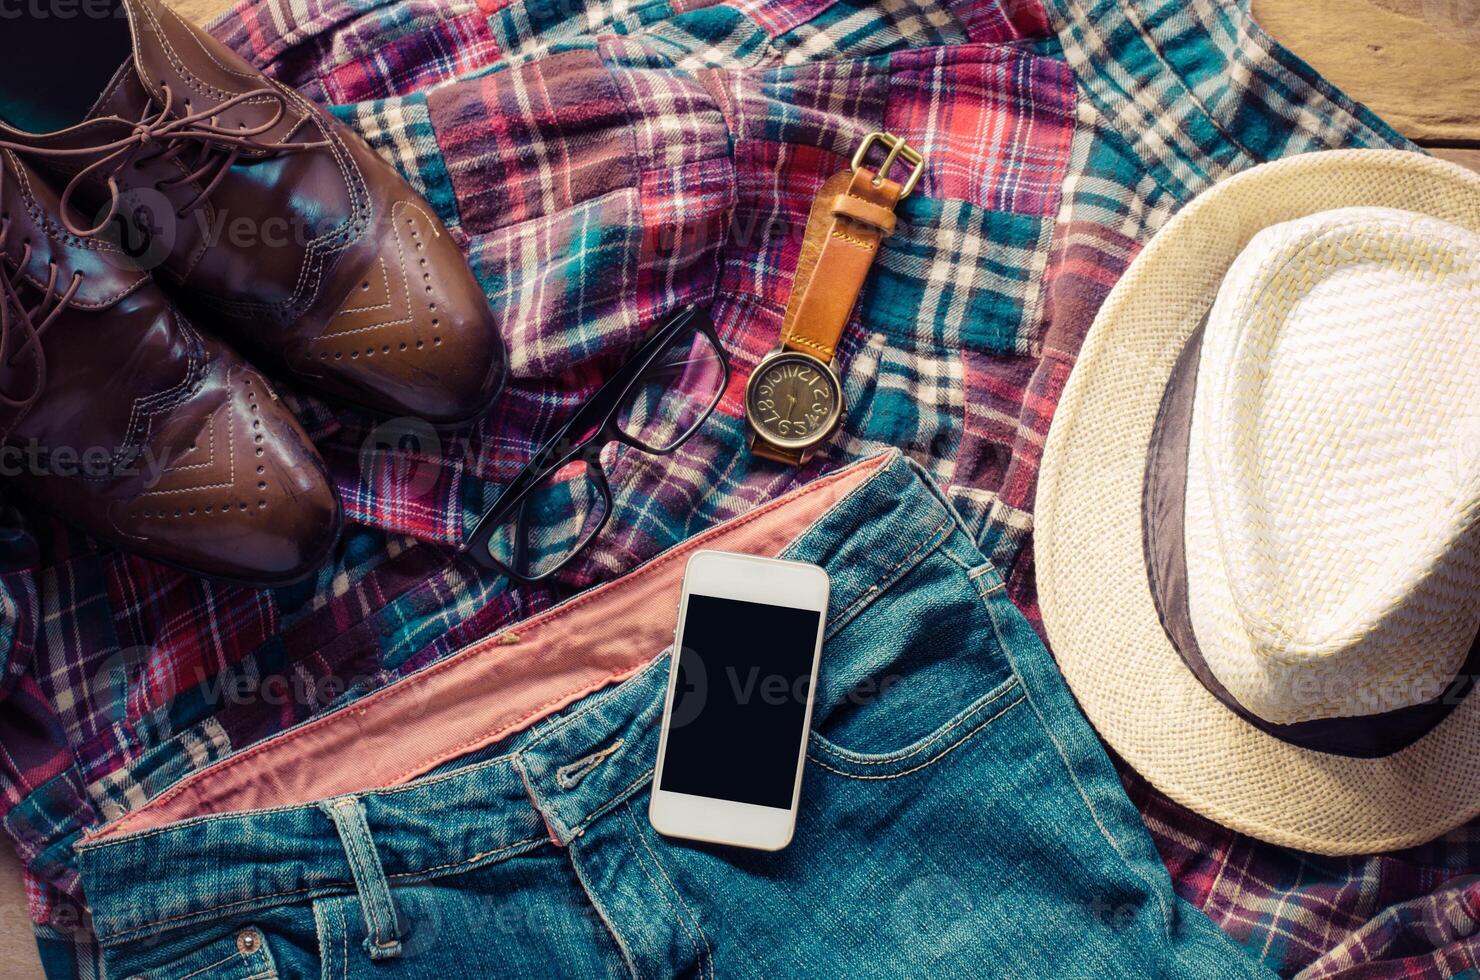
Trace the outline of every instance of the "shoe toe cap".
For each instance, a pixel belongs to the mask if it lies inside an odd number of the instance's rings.
[[[134,498],[113,504],[113,523],[129,550],[208,576],[266,588],[290,584],[312,573],[330,557],[341,527],[341,511],[320,458],[296,420],[260,375],[243,365],[227,373],[226,394],[214,408],[189,424],[194,431],[177,453],[160,459],[157,472]]]
[[[469,421],[484,413],[500,391],[506,372],[506,351],[496,318],[461,251],[441,224],[419,202],[404,199],[390,209],[388,226],[372,252],[358,264],[357,274],[347,277],[348,291],[315,339],[305,344],[299,358],[299,373],[334,394],[378,413],[420,418],[439,426]]]

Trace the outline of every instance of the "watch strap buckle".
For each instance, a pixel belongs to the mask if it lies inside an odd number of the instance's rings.
[[[876,185],[887,177],[897,162],[902,159],[912,167],[910,175],[902,185],[901,200],[909,196],[919,182],[925,167],[925,155],[907,144],[904,139],[888,132],[879,131],[868,134],[855,152],[851,162],[851,170],[856,171],[863,167],[875,146],[884,146],[888,152],[883,163],[876,172],[874,179]]]

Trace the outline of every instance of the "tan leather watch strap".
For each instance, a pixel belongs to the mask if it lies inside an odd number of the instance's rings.
[[[923,174],[926,158],[896,135],[877,131],[868,135],[857,148],[849,168],[829,178],[814,198],[782,326],[780,350],[804,353],[830,365],[883,240],[895,231],[897,204],[911,193]],[[841,419],[841,394],[838,409],[827,431],[819,429],[814,439],[802,448],[784,448],[768,441],[762,428],[752,418],[751,449],[758,456],[793,465],[805,462]],[[903,185],[887,178],[897,161],[903,160],[911,169]],[[877,172],[865,166],[871,151],[880,147],[888,153]]]
[[[896,223],[895,208],[903,195],[903,186],[889,179],[880,179],[865,167],[840,172],[825,182],[814,201],[783,322],[781,339],[783,349],[800,350],[830,363],[883,239],[893,232]]]
[[[895,208],[904,195],[902,185],[887,179],[877,179],[873,171],[860,167],[838,173],[825,182],[814,201],[783,322],[781,340],[783,349],[803,351],[827,363],[833,360],[836,349],[883,239],[893,232],[896,224]],[[808,456],[805,450],[781,448],[758,438],[751,449],[761,457],[797,466]]]

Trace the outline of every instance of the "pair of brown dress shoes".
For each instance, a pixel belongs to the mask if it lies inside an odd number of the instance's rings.
[[[103,541],[198,573],[263,586],[288,584],[312,572],[332,552],[341,511],[318,453],[256,363],[307,391],[379,413],[454,425],[482,415],[502,385],[506,355],[486,299],[444,226],[400,175],[341,124],[292,90],[272,81],[156,0],[115,0],[114,18],[12,21],[0,41],[0,471],[9,484]]]

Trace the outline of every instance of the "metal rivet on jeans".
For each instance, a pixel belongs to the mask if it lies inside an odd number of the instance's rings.
[[[260,935],[254,930],[248,930],[239,934],[236,938],[236,943],[238,951],[243,955],[250,955],[256,951],[260,942]]]

